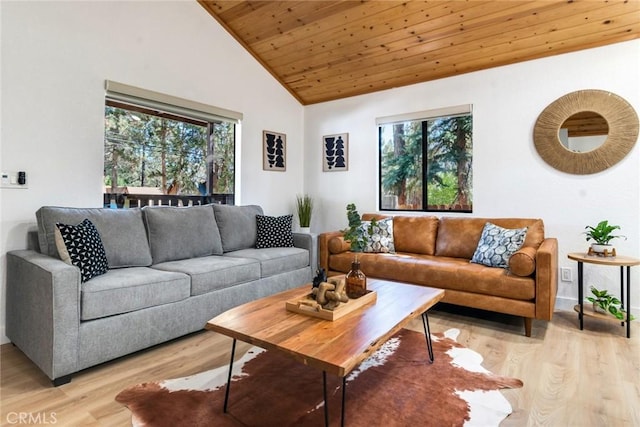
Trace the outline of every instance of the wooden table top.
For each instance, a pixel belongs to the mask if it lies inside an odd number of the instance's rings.
[[[590,255],[587,253],[569,253],[568,258],[579,262],[583,262],[595,264],[605,265],[620,266],[631,266],[640,265],[640,259],[626,256],[608,256]]]
[[[310,284],[250,302],[231,309],[210,320],[204,328],[270,350],[281,351],[302,363],[341,377],[348,375],[351,371],[414,318],[419,316],[434,305],[444,297],[443,290],[377,279],[367,278],[367,288],[377,291],[377,301],[336,320],[330,321],[288,311],[285,307],[286,301],[303,297],[311,292]]]

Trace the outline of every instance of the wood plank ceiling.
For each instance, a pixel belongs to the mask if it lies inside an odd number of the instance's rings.
[[[530,1],[520,0],[480,1],[256,1],[198,0],[201,5],[304,105],[318,103],[427,81],[508,64],[640,38],[640,0]]]

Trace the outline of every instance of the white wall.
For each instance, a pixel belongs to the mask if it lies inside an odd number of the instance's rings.
[[[352,201],[361,213],[377,211],[377,131],[374,118],[469,103],[474,107],[473,174],[474,212],[469,216],[492,217],[539,217],[545,220],[546,235],[559,239],[559,265],[573,269],[573,283],[559,282],[559,306],[567,307],[577,301],[577,264],[567,259],[567,252],[585,252],[588,246],[582,233],[586,225],[595,225],[601,218],[620,225],[628,240],[615,240],[618,253],[640,258],[640,147],[636,146],[630,154],[615,166],[601,173],[583,176],[565,174],[547,165],[536,152],[532,136],[537,117],[548,104],[570,92],[583,89],[599,89],[611,91],[625,98],[636,110],[640,112],[640,40],[537,60],[337,101],[310,106],[305,109],[305,188],[317,201],[319,207],[312,222],[314,233],[344,228],[347,224],[345,206]],[[349,170],[345,172],[321,172],[321,136],[349,132]],[[585,265],[585,284],[608,288],[619,293],[619,269]],[[640,280],[640,266],[632,270],[632,285],[635,291]],[[632,307],[639,308],[640,292],[632,292]]]
[[[2,281],[0,304],[0,340],[4,341],[5,309],[5,270],[7,250],[26,248],[26,230],[35,229],[35,211],[42,205],[78,206],[102,206],[104,80],[108,79],[244,113],[241,146],[237,164],[241,171],[239,186],[240,204],[261,204],[267,213],[277,215],[293,212],[296,193],[302,193],[303,141],[303,107],[195,2],[11,2],[1,1],[1,57],[2,71],[1,102],[0,167],[4,170],[27,172],[28,190],[0,189],[0,274]],[[287,133],[287,172],[262,172],[262,129]]]

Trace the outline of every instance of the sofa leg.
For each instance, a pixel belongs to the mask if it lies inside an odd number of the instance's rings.
[[[68,383],[71,382],[72,375],[67,375],[65,376],[59,377],[52,380],[52,383],[54,387],[57,387]]]
[[[524,320],[525,334],[527,337],[531,337],[532,329],[532,318],[525,317],[523,318]]]

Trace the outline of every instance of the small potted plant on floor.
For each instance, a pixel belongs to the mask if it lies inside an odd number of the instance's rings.
[[[617,320],[626,320],[626,312],[621,307],[621,301],[616,297],[608,293],[608,290],[599,290],[592,286],[590,289],[593,296],[586,297],[593,305],[594,311],[614,316]],[[630,315],[630,320],[634,320],[634,316]]]
[[[310,233],[310,226],[311,218],[313,210],[313,201],[310,196],[305,194],[306,195],[298,195],[296,199],[297,215],[298,215],[300,230],[302,232]]]
[[[596,226],[586,226],[587,231],[584,232],[587,241],[592,241],[590,253],[592,252],[598,254],[610,255],[615,255],[615,248],[610,243],[610,241],[616,238],[622,238],[626,239],[626,237],[622,235],[616,235],[612,233],[616,230],[619,230],[621,227],[617,225],[610,225],[607,220],[604,220],[599,222]]]

